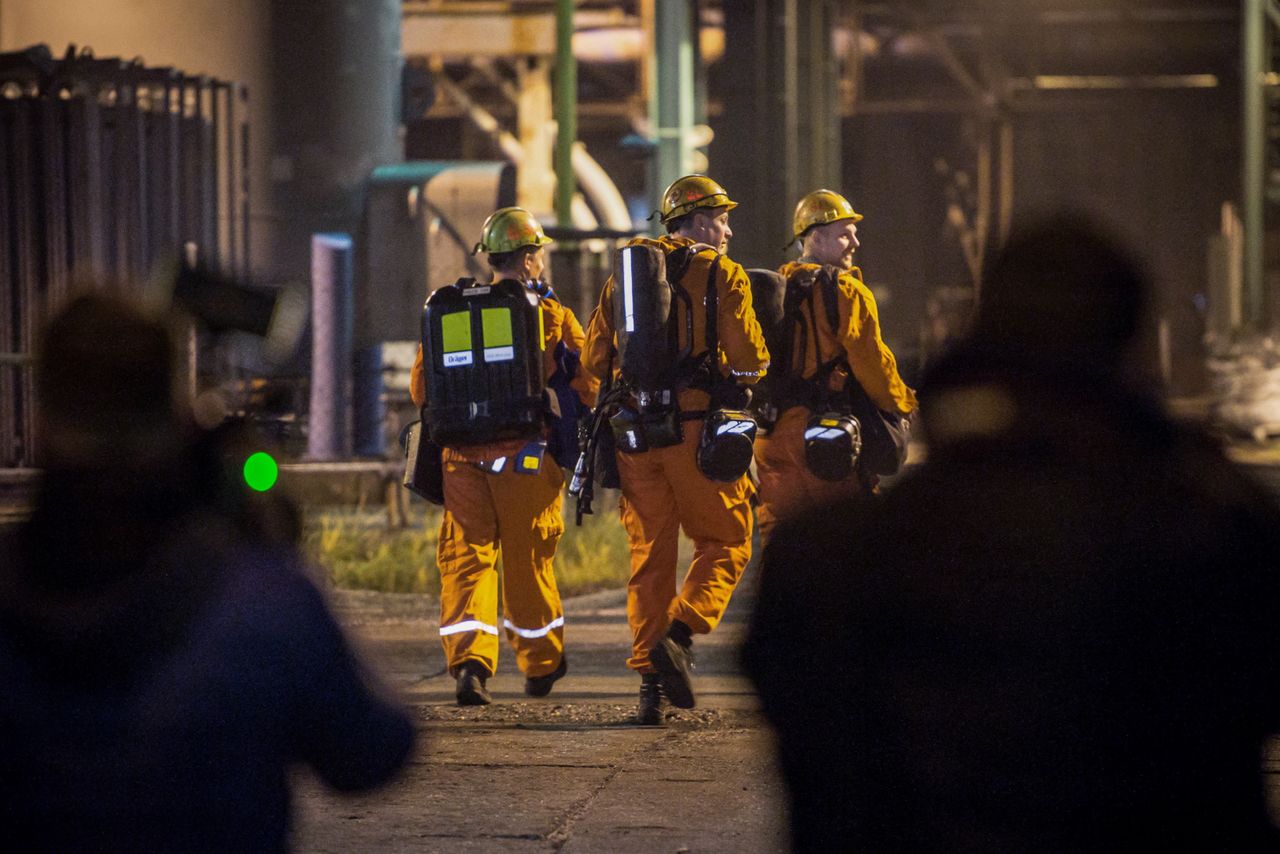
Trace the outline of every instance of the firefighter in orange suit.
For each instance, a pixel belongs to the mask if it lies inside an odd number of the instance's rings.
[[[806,334],[793,336],[794,351],[788,361],[800,379],[813,381],[822,364],[840,363],[827,379],[830,390],[842,388],[851,374],[878,408],[906,417],[916,409],[916,396],[900,377],[894,356],[882,339],[876,303],[851,258],[859,245],[856,223],[863,218],[844,197],[830,190],[817,190],[805,196],[796,207],[793,223],[794,237],[802,243],[801,258],[783,265],[778,272],[789,282],[796,274],[828,265],[840,270],[834,291],[837,302],[837,329],[830,326],[825,304],[829,292],[815,287],[811,298],[817,301],[813,311],[800,311],[798,322],[807,325]],[[862,487],[856,475],[837,482],[818,478],[807,468],[804,449],[806,424],[813,413],[807,406],[782,404],[776,426],[755,444],[760,503],[758,517],[762,535],[766,539],[776,523],[814,506],[853,497]]]
[[[563,644],[564,616],[553,570],[553,558],[564,527],[561,513],[563,472],[550,453],[544,454],[534,476],[526,472],[536,464],[520,455],[528,440],[520,439],[492,444],[447,447],[443,450],[444,504],[437,555],[441,579],[441,637],[450,672],[457,680],[458,705],[482,705],[492,702],[485,683],[496,670],[500,632],[504,632],[526,677],[525,692],[531,696],[545,696],[568,669]],[[545,245],[551,242],[533,216],[521,208],[502,208],[487,218],[477,250],[486,252],[494,281],[513,278],[539,294],[543,321],[543,365],[550,395],[561,397],[560,409],[592,405],[599,382],[578,367],[585,334],[576,318],[539,279],[545,267]],[[422,408],[428,395],[421,347],[410,374],[413,403]],[[502,622],[498,623],[498,577],[495,565],[500,551],[503,559]]]
[[[694,385],[677,383],[675,390],[682,437],[679,443],[638,453],[616,454],[622,494],[619,511],[630,542],[631,568],[627,604],[634,645],[628,666],[642,674],[638,722],[658,724],[662,695],[681,708],[695,705],[690,678],[692,635],[711,632],[721,618],[751,553],[751,486],[746,475],[728,484],[707,479],[697,467],[696,453],[710,394]],[[716,182],[703,175],[680,177],[665,192],[659,215],[668,233],[659,239],[637,238],[628,245],[648,243],[669,254],[684,246],[696,247],[677,283],[688,293],[692,314],[692,341],[688,341],[686,308],[682,300],[677,307],[680,344],[694,354],[708,352],[705,303],[709,282],[716,288],[717,351],[704,361],[718,376],[753,385],[766,371],[769,357],[752,306],[750,283],[743,268],[723,255],[732,234],[727,215],[736,204]],[[582,365],[597,378],[605,379],[618,351],[612,311],[618,284],[610,277],[589,323]],[[681,527],[694,544],[694,555],[683,584],[677,592],[677,539]]]

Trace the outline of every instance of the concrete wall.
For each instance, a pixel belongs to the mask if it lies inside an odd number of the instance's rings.
[[[269,197],[270,146],[273,135],[270,110],[269,27],[270,4],[264,0],[13,0],[0,0],[0,51],[19,50],[37,43],[46,43],[56,57],[63,55],[69,43],[91,48],[97,57],[141,58],[150,66],[172,66],[190,74],[202,74],[246,84],[250,99],[250,210],[252,241],[250,252],[255,274],[271,276],[270,261],[277,219]]]

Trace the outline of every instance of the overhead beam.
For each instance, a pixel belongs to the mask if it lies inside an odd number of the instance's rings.
[[[556,52],[556,16],[549,4],[546,10],[530,10],[521,6],[512,6],[509,11],[497,11],[495,7],[504,4],[405,4],[401,33],[402,53],[406,56],[438,56],[447,60],[478,57],[534,56],[552,58]]]

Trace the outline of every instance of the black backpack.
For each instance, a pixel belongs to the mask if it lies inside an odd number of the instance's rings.
[[[428,399],[422,415],[432,441],[441,445],[471,444],[538,436],[543,426],[545,380],[542,363],[541,309],[538,296],[516,280],[504,280],[491,285],[482,285],[465,278],[432,293],[423,308],[422,340]]]
[[[784,304],[786,293],[786,280],[781,274],[773,270],[758,268],[749,268],[746,272],[750,281],[754,313],[761,328],[770,357],[770,365],[766,374],[754,387],[751,408],[762,430],[767,433],[774,425],[780,412],[778,406],[785,383],[780,380],[789,372],[779,370],[778,358],[782,351],[784,337],[786,333]]]

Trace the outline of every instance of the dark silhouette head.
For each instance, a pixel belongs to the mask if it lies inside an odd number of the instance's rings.
[[[1147,281],[1137,262],[1098,226],[1081,216],[1063,213],[1016,230],[986,273],[973,331],[973,338],[1048,359],[1065,357],[1115,360],[1134,341],[1141,326],[1147,299]]]
[[[174,390],[175,353],[169,329],[124,298],[100,293],[89,293],[72,298],[48,323],[40,343],[35,370],[41,426],[42,454],[46,467],[110,467],[116,459],[133,455],[148,457],[170,453],[180,441],[179,411]]]

